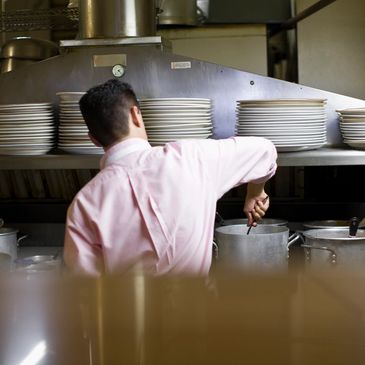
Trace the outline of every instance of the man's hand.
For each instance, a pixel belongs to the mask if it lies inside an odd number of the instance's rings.
[[[248,184],[247,193],[244,206],[244,212],[248,219],[248,226],[252,225],[256,226],[258,221],[262,219],[265,215],[267,210],[269,207],[269,199],[268,195],[264,192],[264,184]]]

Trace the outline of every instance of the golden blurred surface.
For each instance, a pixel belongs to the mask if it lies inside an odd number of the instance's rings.
[[[198,364],[300,365],[317,364],[365,364],[365,336],[364,325],[365,293],[365,272],[343,273],[330,271],[325,273],[299,273],[283,275],[259,275],[244,273],[228,275],[215,274],[211,279],[179,277],[151,278],[140,275],[121,277],[107,277],[96,279],[49,276],[0,276],[0,365],[52,364],[100,364],[104,365],[125,364],[187,365]],[[38,352],[38,362],[24,362]]]

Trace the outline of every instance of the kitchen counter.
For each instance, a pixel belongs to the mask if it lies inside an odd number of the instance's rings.
[[[108,277],[93,279],[70,277],[43,276],[27,277],[20,276],[0,277],[0,364],[19,364],[32,353],[36,353],[40,359],[39,365],[77,364],[110,365],[124,364],[167,365],[222,365],[248,364],[253,365],[308,365],[340,364],[363,365],[365,357],[365,330],[364,326],[365,302],[365,277],[363,273],[330,272],[321,274],[269,275],[251,273],[230,275],[217,274],[209,280],[201,278],[171,277],[154,278],[142,276]]]

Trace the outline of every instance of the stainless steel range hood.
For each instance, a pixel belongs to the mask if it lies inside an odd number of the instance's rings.
[[[7,91],[0,94],[0,103],[20,103],[46,101],[51,101],[58,105],[57,91],[83,91],[116,76],[111,72],[116,64],[123,66],[124,74],[118,74],[122,80],[131,83],[139,97],[202,97],[212,99],[213,105],[214,138],[222,138],[234,135],[236,120],[236,100],[244,99],[291,98],[323,98],[328,100],[327,115],[328,144],[333,145],[341,144],[341,140],[336,109],[364,106],[364,101],[296,84],[261,76],[214,64],[169,53],[168,44],[160,37],[152,36],[126,37],[127,30],[123,37],[95,38],[61,41],[61,55],[0,76],[0,89]],[[116,12],[119,16],[122,4],[136,3],[136,0],[117,0],[118,7]],[[113,25],[120,24],[118,19]],[[86,3],[91,0],[82,0]],[[143,32],[138,35],[147,35]]]

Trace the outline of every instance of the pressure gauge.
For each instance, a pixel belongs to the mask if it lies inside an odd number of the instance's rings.
[[[117,64],[113,66],[112,71],[112,72],[114,76],[119,78],[123,76],[125,74],[125,70],[124,66],[120,64]]]

